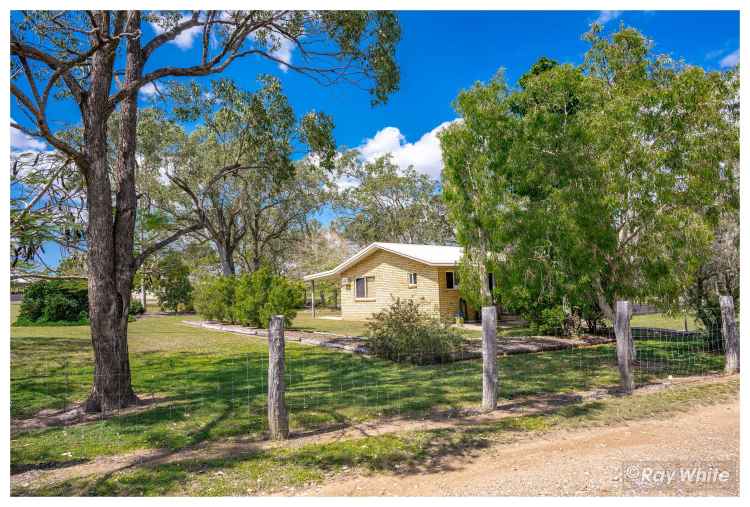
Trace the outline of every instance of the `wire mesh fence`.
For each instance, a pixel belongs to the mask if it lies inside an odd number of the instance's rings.
[[[14,420],[14,452],[20,461],[55,462],[71,458],[58,452],[62,446],[73,456],[94,455],[104,449],[111,454],[135,447],[178,449],[221,438],[265,439],[267,435],[268,348],[265,336],[243,338],[254,344],[251,350],[214,356],[210,350],[172,355],[166,359],[141,355],[132,360],[132,383],[141,402],[136,406],[90,415],[76,409],[91,389],[92,373],[91,364],[52,358],[12,377],[12,416]],[[296,435],[379,418],[420,417],[478,409],[482,399],[482,367],[480,337],[472,336],[447,360],[433,364],[420,364],[419,354],[409,353],[411,361],[391,360],[287,341],[284,378],[290,430]],[[616,391],[620,384],[614,331],[609,329],[600,334],[579,336],[498,336],[497,367],[499,378],[497,389],[500,408],[526,400],[531,402],[598,391]],[[677,378],[687,379],[721,373],[724,367],[724,339],[719,329],[688,331],[633,327],[632,334],[635,353],[631,364],[636,387]],[[31,438],[42,434],[50,436],[42,448]]]

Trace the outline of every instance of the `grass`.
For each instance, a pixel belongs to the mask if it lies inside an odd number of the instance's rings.
[[[484,424],[426,431],[398,433],[289,448],[251,452],[199,461],[188,460],[153,466],[140,467],[105,475],[93,475],[40,486],[14,487],[11,495],[60,496],[69,495],[122,496],[185,495],[226,496],[269,493],[318,483],[349,468],[378,472],[383,471],[414,473],[429,468],[444,457],[460,455],[495,444],[501,445],[559,430],[610,425],[647,418],[664,417],[694,409],[696,405],[707,405],[737,400],[739,383],[734,379],[727,382],[676,386],[667,390],[643,395],[594,401],[565,406],[549,413],[511,417]]]
[[[310,310],[302,310],[298,312],[292,324],[291,329],[310,331],[329,332],[339,334],[358,336],[366,335],[367,330],[366,325],[366,321],[354,320],[337,320],[321,318],[319,317],[334,316],[340,316],[340,312],[329,309],[316,309],[316,318],[313,318]]]
[[[133,414],[117,414],[107,419],[68,427],[31,430],[14,435],[11,441],[11,467],[19,469],[42,465],[57,466],[138,449],[161,448],[176,450],[203,442],[231,437],[263,438],[266,429],[265,412],[267,345],[264,339],[193,328],[180,323],[186,316],[143,318],[130,324],[129,345],[134,389],[143,399],[155,398],[163,401]],[[474,360],[422,367],[362,357],[290,342],[287,346],[287,400],[292,431],[317,429],[333,424],[358,421],[389,415],[420,415],[431,411],[479,405],[481,394],[481,360]],[[11,329],[11,416],[25,419],[43,409],[60,409],[85,399],[92,377],[92,355],[88,327],[24,327]],[[545,353],[516,355],[498,358],[502,398],[574,391],[616,385],[619,380],[613,346],[604,346]],[[638,342],[639,352],[654,368],[639,370],[637,380],[642,383],[667,374],[694,374],[723,368],[723,356],[708,353],[700,343]]]
[[[673,316],[662,313],[655,313],[657,314],[636,315],[631,318],[631,326],[634,327],[660,328],[681,331],[685,331],[685,318],[682,316]],[[700,329],[698,323],[697,324],[693,315],[687,315],[687,331],[695,331]]]

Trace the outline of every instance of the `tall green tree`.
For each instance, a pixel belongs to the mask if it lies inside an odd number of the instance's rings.
[[[372,161],[361,161],[356,150],[344,155],[338,162],[342,172],[342,180],[345,185],[339,197],[337,205],[340,216],[336,219],[336,225],[344,237],[360,245],[378,241],[389,242],[437,244],[451,243],[454,239],[453,229],[446,217],[446,209],[439,191],[439,184],[426,175],[419,173],[411,166],[402,171],[387,154]]]
[[[392,12],[346,11],[281,11],[192,11],[188,13],[156,11],[24,11],[12,14],[10,41],[12,98],[30,122],[11,125],[28,135],[42,139],[71,160],[85,181],[91,334],[95,364],[92,389],[84,407],[91,411],[108,410],[133,404],[137,399],[132,387],[127,343],[128,311],[135,271],[147,256],[194,229],[186,228],[138,252],[134,249],[137,200],[136,188],[138,92],[146,86],[156,86],[159,80],[203,76],[219,73],[245,57],[274,62],[326,84],[355,81],[370,91],[373,103],[381,103],[398,87],[399,75],[394,52],[401,33],[396,17]],[[58,101],[77,113],[81,140],[66,138],[50,118],[52,104]],[[178,61],[154,58],[169,42],[196,33],[197,48]],[[301,62],[283,61],[278,54],[283,45],[295,48]],[[111,136],[106,124],[118,112],[117,134]]]
[[[613,302],[619,298],[656,299],[663,305],[677,305],[710,247],[715,220],[723,207],[718,200],[734,177],[726,167],[739,157],[738,130],[732,114],[737,79],[733,72],[709,72],[651,53],[650,43],[636,30],[625,28],[605,39],[596,25],[586,37],[591,46],[581,67],[544,62],[525,74],[521,88],[510,92],[500,79],[462,92],[455,104],[464,121],[447,128],[442,137],[446,199],[459,227],[459,239],[471,248],[483,244],[480,235],[488,238],[490,251],[504,254],[504,261],[497,263],[498,282],[505,300],[515,299],[529,305],[546,298],[560,305],[564,298],[576,298],[583,304],[593,295],[600,310],[611,319]]]
[[[211,242],[216,249],[224,276],[235,275],[238,250],[242,248],[251,270],[258,269],[264,256],[273,257],[271,246],[281,244],[305,223],[310,213],[324,204],[331,186],[327,170],[335,153],[331,119],[322,113],[309,112],[298,121],[277,79],[263,75],[258,91],[246,92],[227,80],[214,81],[208,91],[198,86],[173,86],[170,93],[178,105],[177,114],[181,119],[202,122],[188,135],[172,121],[157,117],[154,123],[143,127],[164,132],[178,128],[176,136],[170,137],[143,162],[161,170],[150,171],[150,193],[158,209],[166,212],[170,222],[186,227],[193,225],[196,229],[192,234]]]

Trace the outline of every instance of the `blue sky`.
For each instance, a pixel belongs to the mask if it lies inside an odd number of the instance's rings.
[[[426,12],[412,11],[399,13],[403,33],[397,56],[401,72],[400,90],[391,96],[386,105],[371,107],[367,92],[350,86],[321,87],[306,77],[283,71],[274,63],[246,60],[235,63],[226,74],[250,89],[256,85],[255,76],[260,73],[272,73],[280,77],[285,90],[299,115],[313,109],[331,114],[336,125],[335,136],[338,144],[350,148],[359,147],[368,158],[386,152],[392,152],[397,162],[404,166],[412,164],[419,170],[438,178],[441,166],[439,148],[435,134],[440,125],[457,118],[450,104],[459,91],[478,81],[488,80],[501,66],[512,84],[542,55],[566,63],[580,64],[588,45],[580,39],[591,23],[597,19],[605,23],[605,32],[616,30],[621,23],[637,28],[653,41],[655,50],[711,70],[733,65],[739,59],[739,12],[590,11],[540,12]],[[197,40],[188,36],[160,50],[155,64],[190,58]],[[12,131],[12,145],[16,148],[40,148],[39,143]],[[57,119],[69,122],[76,118],[71,108],[60,105],[53,109]],[[10,111],[15,120],[24,123],[24,117],[13,103]],[[56,263],[56,249],[50,248],[49,262]],[[294,51],[279,55],[296,61]],[[330,219],[330,213],[323,213],[324,220]]]

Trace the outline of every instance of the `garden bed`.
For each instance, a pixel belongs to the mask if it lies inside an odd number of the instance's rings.
[[[605,336],[585,335],[573,338],[567,338],[543,336],[506,337],[498,336],[497,343],[497,356],[562,350],[604,344],[615,342],[614,336]],[[366,337],[342,335],[332,333],[285,330],[285,340],[310,345],[330,348],[363,355],[369,355]],[[181,321],[185,325],[252,336],[267,336],[268,332],[264,329],[222,323],[215,321]],[[465,341],[465,348],[454,355],[454,360],[462,360],[473,359],[482,357],[481,344],[481,339],[470,339]]]

